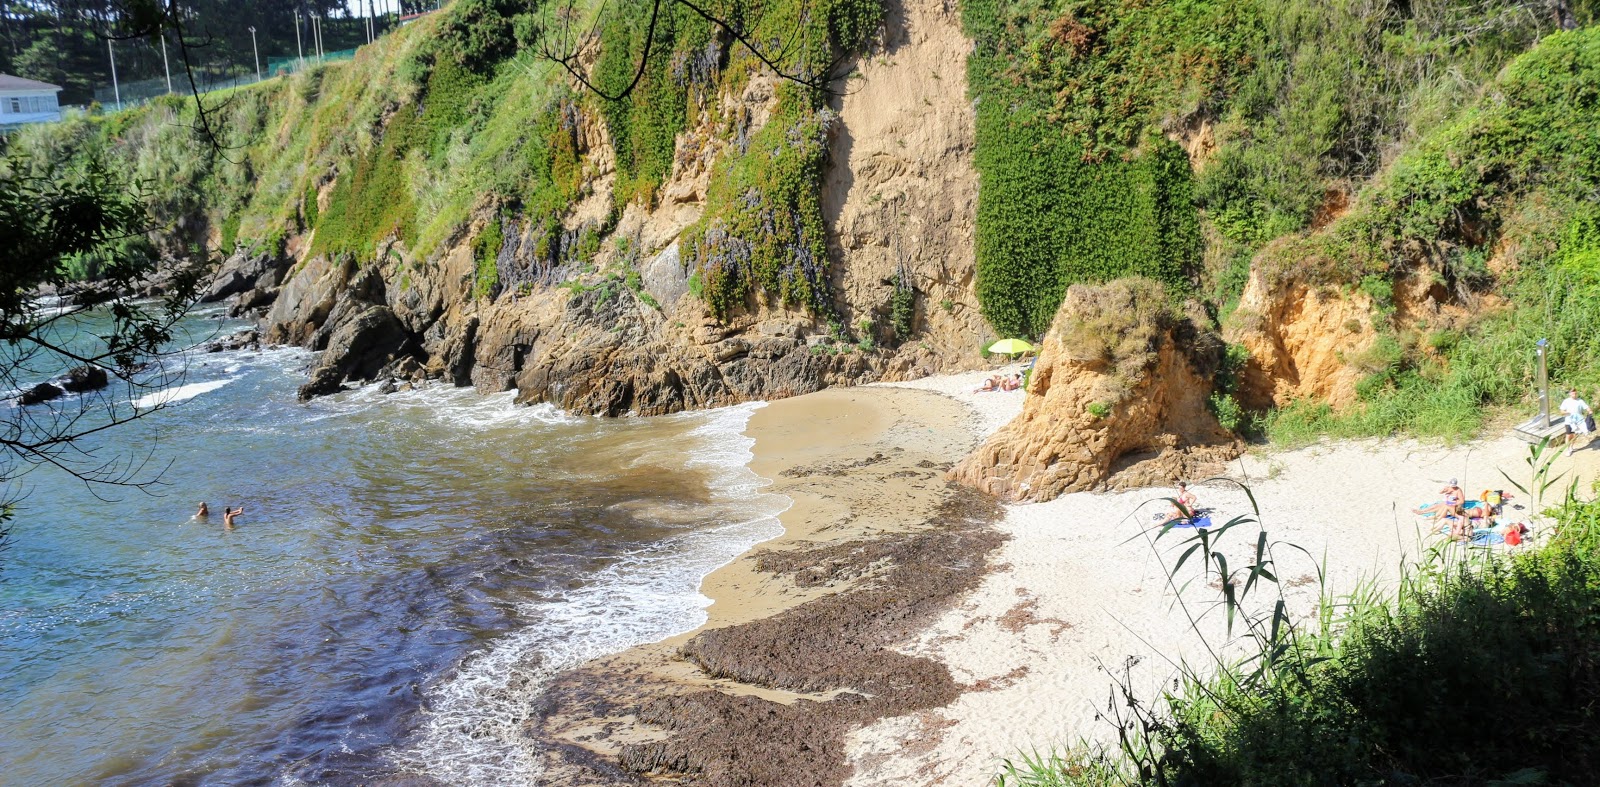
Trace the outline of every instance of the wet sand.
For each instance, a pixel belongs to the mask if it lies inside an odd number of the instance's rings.
[[[544,695],[529,732],[545,746],[548,770],[541,781],[550,784],[629,783],[647,775],[707,784],[837,785],[849,776],[845,735],[878,718],[920,712],[948,704],[970,686],[957,684],[943,664],[893,650],[975,588],[990,567],[986,557],[1003,539],[993,526],[1000,509],[992,501],[946,484],[942,474],[975,445],[980,432],[966,406],[934,392],[886,388],[834,389],[771,404],[753,415],[747,432],[755,439],[753,469],[794,503],[781,517],[785,533],[706,577],[701,591],[712,600],[708,622],[697,631],[601,659],[558,679]]]

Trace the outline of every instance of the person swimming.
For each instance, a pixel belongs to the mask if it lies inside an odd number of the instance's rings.
[[[242,505],[236,509],[225,508],[224,519],[224,523],[225,529],[233,529],[236,517],[244,513],[244,508]]]
[[[208,519],[209,515],[209,510],[206,501],[201,501],[198,510],[191,519],[198,520]]]

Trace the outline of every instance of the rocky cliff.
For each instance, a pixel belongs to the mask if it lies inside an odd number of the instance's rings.
[[[1205,329],[1204,315],[1173,313],[1159,284],[1148,280],[1124,279],[1101,286],[1072,286],[1053,322],[1028,381],[1023,412],[953,469],[951,478],[1007,500],[1046,501],[1066,492],[1153,485],[1210,474],[1239,453],[1241,443],[1220,426],[1206,404],[1224,354],[1220,338]]]
[[[830,253],[828,309],[801,307],[756,293],[742,308],[714,316],[679,248],[684,231],[702,217],[722,157],[736,144],[725,131],[735,125],[747,139],[773,119],[778,100],[774,79],[757,77],[727,89],[674,141],[673,167],[654,199],[615,204],[616,156],[605,124],[594,113],[578,113],[573,121],[585,196],[569,206],[561,220],[569,237],[588,232],[599,240],[587,260],[550,265],[535,252],[548,228],[510,221],[482,208],[450,242],[424,257],[391,238],[369,262],[348,254],[317,252],[314,231],[289,238],[279,259],[269,250],[240,250],[225,265],[214,293],[234,298],[237,311],[261,314],[269,341],[303,345],[322,352],[301,395],[318,395],[373,378],[441,379],[491,392],[515,388],[522,402],[551,402],[574,412],[647,415],[804,393],[833,385],[915,377],[982,363],[978,350],[993,335],[978,311],[973,284],[972,246],[975,192],[972,115],[964,77],[967,42],[954,12],[943,3],[916,0],[889,5],[882,41],[856,62],[825,111],[831,113],[821,197]],[[491,254],[499,275],[496,295],[479,287],[478,240],[491,231],[504,238]],[[324,183],[318,197],[324,208],[334,183]]]

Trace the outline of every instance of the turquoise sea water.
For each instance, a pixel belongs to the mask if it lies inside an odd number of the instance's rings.
[[[309,353],[282,349],[193,355],[169,408],[84,446],[106,455],[151,455],[166,467],[156,494],[98,489],[104,500],[64,475],[42,469],[28,475],[11,546],[0,558],[0,780],[8,784],[360,784],[382,774],[425,773],[452,784],[538,784],[539,756],[517,732],[546,676],[591,657],[687,630],[704,619],[699,578],[779,528],[775,516],[787,504],[747,469],[750,441],[742,433],[754,405],[663,418],[602,420],[513,405],[509,397],[435,386],[386,396],[371,387],[304,404],[294,401]],[[246,507],[237,529],[224,530],[219,512],[228,504]],[[202,315],[189,326],[198,334],[237,327]],[[216,511],[208,522],[190,519],[201,499]]]

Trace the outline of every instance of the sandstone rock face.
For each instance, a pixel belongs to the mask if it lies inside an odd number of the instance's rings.
[[[1244,344],[1251,356],[1242,373],[1238,396],[1242,405],[1254,409],[1285,405],[1298,398],[1317,398],[1339,408],[1355,401],[1355,385],[1362,373],[1346,361],[1371,345],[1377,335],[1373,325],[1374,313],[1370,299],[1359,293],[1345,293],[1318,288],[1297,280],[1272,283],[1258,270],[1251,275],[1229,331],[1231,340]]]
[[[1098,287],[1071,286],[1047,336],[1029,380],[1023,411],[951,471],[952,479],[1007,500],[1034,502],[1049,500],[1067,492],[1145,486],[1208,474],[1239,453],[1240,443],[1219,425],[1206,406],[1220,358],[1222,344],[1196,327],[1198,320],[1163,313],[1164,296],[1155,283],[1125,280]]]
[[[889,3],[883,49],[856,62],[858,75],[836,103],[841,127],[832,140],[831,161],[823,193],[823,209],[831,229],[834,287],[843,297],[843,323],[853,328],[871,319],[879,344],[892,344],[890,301],[896,276],[904,275],[915,289],[912,341],[903,342],[881,372],[885,379],[905,379],[973,365],[974,354],[986,338],[997,338],[981,315],[975,292],[975,235],[978,180],[974,162],[975,116],[967,90],[966,59],[974,44],[962,32],[958,7],[938,0],[907,0]]]
[[[556,264],[536,258],[541,228],[502,223],[506,239],[497,260],[499,292],[487,297],[475,290],[476,261],[470,243],[498,213],[487,204],[448,245],[422,258],[396,243],[378,249],[373,263],[305,256],[311,245],[305,237],[289,238],[285,247],[303,256],[281,282],[264,279],[238,295],[235,308],[265,306],[265,340],[323,350],[304,394],[336,392],[345,382],[391,376],[438,379],[491,392],[516,388],[521,402],[551,402],[573,412],[648,415],[806,393],[830,386],[909,378],[983,364],[977,350],[992,335],[979,314],[972,276],[977,177],[973,165],[973,113],[965,88],[965,58],[971,47],[954,10],[938,0],[912,0],[891,5],[884,49],[857,62],[863,75],[832,108],[838,115],[823,189],[824,215],[829,224],[834,314],[820,315],[754,298],[746,310],[718,321],[695,295],[677,243],[683,231],[700,218],[718,157],[728,151],[727,124],[754,131],[769,120],[778,97],[772,77],[756,75],[697,115],[697,124],[678,137],[674,167],[653,204],[612,204],[615,161],[603,124],[589,115],[578,119],[586,183],[561,224],[570,233],[599,227],[614,210],[621,215],[593,258]],[[898,277],[916,290],[912,336],[898,336],[891,326],[891,297]]]

